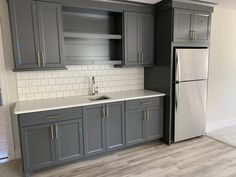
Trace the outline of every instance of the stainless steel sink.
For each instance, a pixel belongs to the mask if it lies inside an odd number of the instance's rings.
[[[94,96],[87,98],[92,101],[97,101],[110,99],[111,98],[105,95],[101,95],[103,96]]]

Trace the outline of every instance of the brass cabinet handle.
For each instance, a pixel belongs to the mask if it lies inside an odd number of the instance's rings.
[[[143,60],[144,62],[144,57],[142,56],[144,56],[142,52],[141,55],[142,64],[144,64],[144,63]]]
[[[38,64],[39,68],[41,65],[40,54],[39,50],[37,53]]]
[[[61,117],[63,115],[57,114],[59,115],[55,115],[45,116],[46,119],[52,119]]]
[[[147,120],[146,109],[144,109],[144,120]]]
[[[105,106],[103,104],[102,113],[102,117],[105,118],[106,117],[105,112]]]
[[[45,55],[43,51],[41,51],[42,61],[44,67],[46,63],[46,60]]]
[[[190,30],[190,40],[193,40],[194,39],[194,35],[192,30]]]
[[[138,64],[141,64],[141,53],[139,53],[138,56]]]
[[[106,105],[106,117],[109,118],[109,107],[110,106]]]
[[[60,130],[58,130],[59,128],[57,124],[55,126],[56,136],[57,140],[59,137],[58,131]]]
[[[138,52],[137,57],[137,61],[139,65],[140,62],[140,56]]]
[[[194,32],[194,40],[198,39],[197,38],[197,34],[195,30]]]
[[[147,120],[149,120],[149,111],[150,110],[146,109]]]
[[[53,131],[54,133],[53,129],[53,125],[52,124],[50,130],[51,128],[51,137],[52,141],[54,139],[54,135]]]

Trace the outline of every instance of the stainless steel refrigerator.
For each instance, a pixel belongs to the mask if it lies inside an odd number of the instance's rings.
[[[174,135],[174,141],[176,142],[200,136],[205,134],[206,116],[207,91],[208,79],[208,49],[204,48],[192,48],[188,49],[184,48],[180,49],[180,48],[175,50],[175,62],[176,66],[175,71],[175,100]]]

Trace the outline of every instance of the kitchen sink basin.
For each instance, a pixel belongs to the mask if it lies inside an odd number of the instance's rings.
[[[101,95],[103,96],[97,96],[89,97],[88,99],[92,101],[97,101],[110,99],[111,98],[105,95]]]

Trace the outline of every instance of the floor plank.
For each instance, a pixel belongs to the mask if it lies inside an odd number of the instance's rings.
[[[33,175],[33,177],[236,177],[236,149],[233,147],[207,137],[202,137],[179,143],[169,146],[159,142],[160,141],[131,148],[110,154],[105,156],[84,161],[64,166],[38,173]],[[20,177],[20,170],[19,161],[14,161],[0,166],[0,171],[1,177]]]

